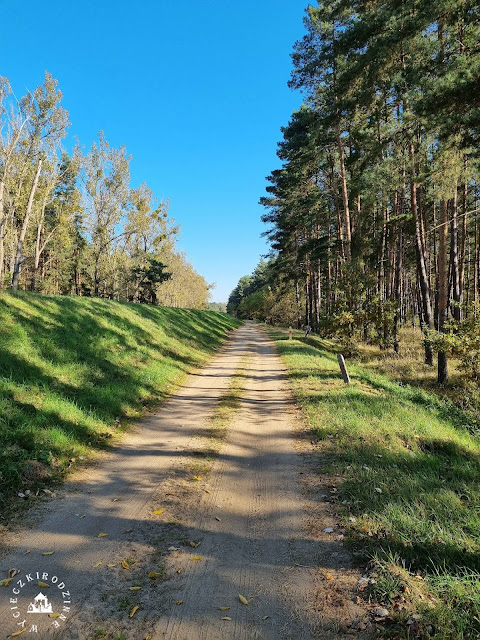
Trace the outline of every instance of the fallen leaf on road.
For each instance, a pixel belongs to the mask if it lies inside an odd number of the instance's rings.
[[[30,554],[32,552],[30,550],[26,550],[24,553],[24,555]]]
[[[137,591],[141,590],[141,586],[131,586],[133,587],[129,587],[129,590],[133,591]]]
[[[49,552],[44,552],[43,551],[42,556],[49,556],[53,555],[54,552],[53,551],[47,551]]]
[[[127,534],[132,532],[134,530],[132,529],[127,529],[123,531],[125,532],[123,533]]]
[[[114,497],[113,502],[116,502],[120,500],[119,498],[115,498]]]
[[[112,568],[116,567],[118,565],[116,564],[107,564],[107,567]]]
[[[55,619],[59,617],[60,617],[61,614],[59,613],[51,613],[47,615],[49,616],[49,617],[53,619]]]
[[[262,619],[264,621],[270,618],[270,616],[266,615],[267,616],[263,616]]]
[[[239,599],[244,605],[248,605],[249,603],[247,599],[243,595],[239,594]]]
[[[50,585],[44,582],[40,581],[38,581],[37,584],[39,587],[44,588],[50,588]]]
[[[202,479],[202,477],[200,476],[193,476],[193,480],[196,481],[201,481]]]
[[[179,550],[179,548],[172,546],[168,548],[168,551],[175,551]]]
[[[183,600],[177,600],[176,603],[176,605],[180,605],[183,604]]]
[[[150,579],[154,579],[158,577],[160,577],[161,574],[154,571],[150,571],[148,574],[148,576]]]
[[[158,515],[162,514],[164,510],[162,509],[157,509],[152,512],[154,515]]]
[[[4,587],[8,587],[12,579],[13,578],[8,578],[6,579],[2,579],[4,580],[0,581],[0,585]]]
[[[329,573],[326,573],[325,576],[325,580],[329,581],[334,580],[334,578],[333,574]]]
[[[19,574],[21,572],[17,569],[10,569],[8,573],[8,578],[12,578]]]
[[[123,568],[127,570],[130,570],[130,566],[126,560],[124,559],[122,559],[122,563],[121,563]]]
[[[27,627],[26,627],[22,629],[22,630],[14,632],[10,637],[11,638],[17,637],[21,635],[27,631]]]
[[[200,561],[202,558],[202,556],[194,556],[190,559],[193,561]]]
[[[226,621],[231,621],[232,619],[231,617],[225,616],[220,619]]]
[[[193,548],[198,548],[196,547],[200,546],[201,542],[189,541],[189,546],[191,546]]]
[[[104,537],[106,537],[110,535],[107,533],[101,533],[99,534],[98,535],[99,538]]]
[[[220,607],[219,609],[222,611],[226,611],[230,609],[232,607]]]
[[[216,520],[220,522],[222,520],[218,517],[215,517]]]
[[[133,617],[138,610],[139,608],[138,604],[137,606],[133,607],[133,608],[130,613],[129,616],[131,618]]]
[[[99,567],[104,563],[100,561],[101,562],[96,563],[94,566],[95,568]]]

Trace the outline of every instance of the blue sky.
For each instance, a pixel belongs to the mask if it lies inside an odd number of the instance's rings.
[[[58,80],[72,124],[68,137],[76,136],[87,149],[101,129],[112,146],[125,145],[133,158],[131,165],[132,187],[145,181],[158,197],[170,199],[170,213],[183,227],[179,244],[199,273],[218,285],[211,298],[224,302],[240,277],[252,271],[261,255],[269,250],[260,235],[264,230],[258,198],[264,194],[266,176],[280,164],[275,154],[281,126],[286,124],[291,114],[301,103],[301,97],[286,87],[291,67],[290,55],[294,42],[304,34],[302,20],[308,0],[189,0],[89,1],[70,3],[63,0],[32,1],[0,0],[0,15],[3,24],[0,75],[7,76],[18,96],[41,83],[46,69]]]

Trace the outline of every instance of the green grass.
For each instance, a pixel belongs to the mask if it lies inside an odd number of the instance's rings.
[[[238,326],[239,322],[228,315],[207,311],[185,310],[120,303],[100,299],[45,296],[28,293],[5,293],[0,298],[0,514],[5,519],[12,497],[19,491],[35,491],[62,477],[66,469],[81,456],[87,457],[93,449],[104,447],[125,422],[141,415],[145,406],[161,401],[189,370],[203,364],[225,339],[227,331]]]
[[[344,385],[335,355],[322,340],[311,337],[305,342],[296,331],[294,340],[289,341],[283,332],[272,330],[271,334],[289,371],[295,395],[310,431],[317,441],[319,472],[339,476],[338,511],[347,528],[347,541],[359,561],[374,560],[377,577],[371,592],[372,597],[398,611],[397,622],[390,630],[392,637],[408,637],[406,619],[415,608],[421,615],[417,637],[434,637],[440,639],[471,639],[480,637],[480,439],[471,418],[447,399],[408,385],[402,385],[357,363],[347,362],[352,381],[351,386]]]

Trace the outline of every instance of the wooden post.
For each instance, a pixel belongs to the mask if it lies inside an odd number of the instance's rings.
[[[337,354],[337,359],[339,364],[343,379],[345,383],[346,384],[350,384],[350,379],[345,362],[344,358],[342,354]]]

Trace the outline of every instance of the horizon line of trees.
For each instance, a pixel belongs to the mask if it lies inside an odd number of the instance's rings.
[[[378,0],[325,0],[307,8],[305,20],[306,35],[294,45],[291,87],[302,91],[306,100],[284,129],[277,155],[283,164],[269,175],[268,195],[260,200],[267,210],[263,217],[271,246],[269,287],[289,301],[286,322],[309,325],[328,334],[340,333],[351,346],[360,338],[379,342],[382,347],[399,351],[399,327],[407,322],[420,323],[425,333],[425,362],[432,366],[435,351],[438,355],[438,381],[444,383],[448,377],[447,354],[469,349],[458,336],[469,331],[473,340],[479,329],[480,259],[479,175],[480,109],[480,5],[470,0],[405,0],[385,3]],[[240,304],[248,306],[248,294]]]
[[[62,94],[55,79],[46,71],[44,83],[18,100],[12,92],[8,79],[0,76],[0,288],[22,289],[52,294],[105,297],[116,300],[180,307],[207,308],[211,287],[175,246],[180,227],[168,215],[168,202],[158,201],[145,182],[135,189],[130,186],[130,158],[125,147],[112,148],[102,132],[85,154],[77,144],[69,155],[62,146],[70,124],[68,113],[62,105]]]

